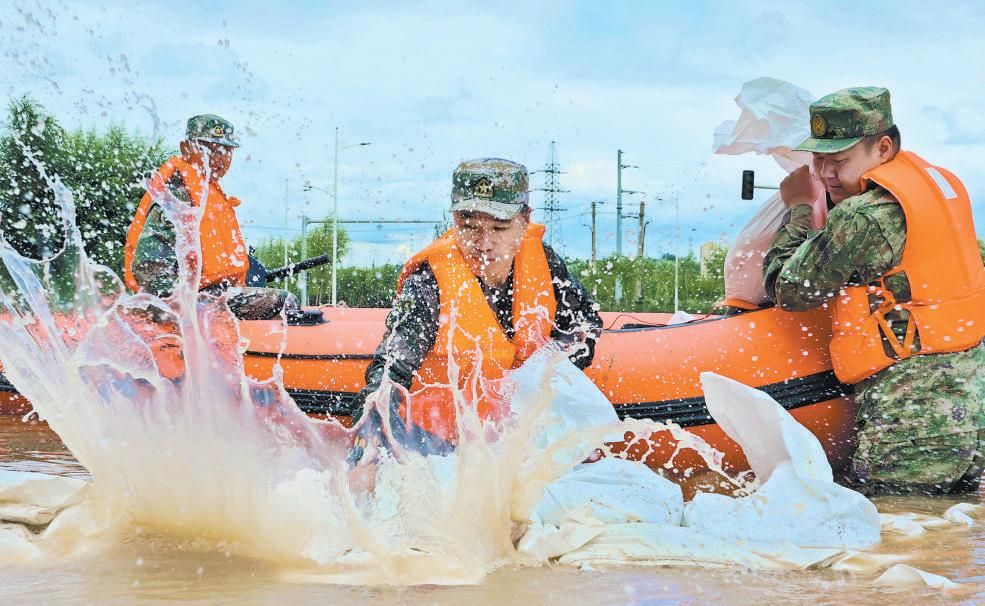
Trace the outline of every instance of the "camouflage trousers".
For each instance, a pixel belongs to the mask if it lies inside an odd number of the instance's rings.
[[[964,352],[910,357],[857,385],[856,398],[859,405],[858,421],[859,427],[858,444],[848,481],[856,489],[866,494],[930,493],[935,494],[975,490],[985,468],[985,343]]]

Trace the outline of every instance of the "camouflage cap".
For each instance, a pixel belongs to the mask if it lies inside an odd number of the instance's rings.
[[[203,114],[190,117],[187,123],[186,134],[186,139],[210,142],[234,148],[240,147],[234,135],[234,127],[230,122],[217,115],[209,114]]]
[[[529,200],[528,185],[528,172],[525,166],[508,160],[497,158],[481,158],[463,162],[454,169],[451,212],[468,211],[487,213],[498,219],[511,219],[528,205]]]
[[[793,150],[821,153],[836,153],[851,148],[865,137],[886,131],[894,125],[891,108],[889,91],[881,87],[859,87],[844,89],[825,96],[810,105],[810,120],[811,136]]]

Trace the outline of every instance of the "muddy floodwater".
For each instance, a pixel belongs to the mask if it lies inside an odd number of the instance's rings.
[[[752,573],[738,569],[616,567],[605,570],[582,571],[565,568],[507,568],[498,570],[478,586],[395,588],[345,587],[287,580],[271,565],[151,537],[122,544],[99,558],[0,568],[0,602],[3,606],[82,604],[104,605],[221,604],[321,605],[360,604],[388,605],[393,604],[642,604],[870,604],[884,606],[891,600],[909,604],[985,604],[985,526],[979,525],[971,531],[950,529],[931,532],[916,540],[887,536],[878,551],[911,555],[910,565],[978,587],[957,595],[928,590],[902,592],[872,587],[872,578],[830,571]],[[0,468],[84,477],[88,475],[45,424],[0,416]],[[980,495],[966,495],[963,499],[916,497],[875,499],[880,511],[940,514],[957,501],[979,501]]]

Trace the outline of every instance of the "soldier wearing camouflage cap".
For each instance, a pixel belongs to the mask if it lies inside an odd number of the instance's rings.
[[[845,480],[865,493],[943,493],[973,490],[981,480],[985,441],[985,268],[978,249],[968,193],[956,176],[900,148],[900,133],[893,120],[889,91],[878,86],[844,89],[813,102],[808,119],[811,136],[795,149],[812,152],[813,164],[793,172],[781,183],[781,197],[790,210],[763,263],[767,291],[779,307],[794,312],[827,305],[833,312],[831,360],[839,380],[854,386],[858,411],[858,447]],[[831,209],[825,226],[813,231],[811,203],[823,189]]]
[[[200,141],[215,144],[229,148],[238,148],[239,144],[235,138],[233,125],[228,121],[214,114],[200,114],[188,119],[186,127],[186,139],[190,141]]]
[[[230,307],[242,319],[272,319],[286,306],[290,310],[299,310],[296,300],[285,291],[262,288],[265,284],[263,266],[249,254],[235,212],[240,200],[225,193],[218,183],[230,168],[234,151],[239,145],[232,122],[213,114],[201,114],[187,119],[184,139],[180,144],[180,155],[170,158],[150,179],[148,190],[137,209],[126,238],[124,261],[125,282],[132,292],[143,291],[166,297],[173,292],[178,275],[175,229],[171,218],[165,210],[167,201],[179,201],[196,206],[205,205],[199,228],[202,261],[200,284],[201,290],[217,293],[233,288],[238,289],[227,298]]]
[[[568,271],[562,259],[543,241],[544,227],[530,222],[528,174],[524,165],[498,158],[481,158],[460,163],[452,175],[451,209],[454,227],[406,262],[398,280],[397,296],[387,321],[388,329],[366,374],[367,385],[356,398],[354,417],[361,417],[364,405],[372,409],[352,458],[359,459],[367,440],[379,442],[372,429],[380,426],[379,406],[393,406],[392,419],[404,419],[393,427],[395,438],[423,452],[446,452],[458,442],[454,393],[456,389],[483,421],[500,419],[509,407],[490,390],[506,370],[518,366],[548,341],[559,341],[572,348],[571,360],[582,369],[590,365],[602,323],[588,292]],[[390,383],[409,389],[411,405],[401,399]],[[457,366],[459,384],[453,386],[449,366]],[[474,390],[470,380],[479,378]]]

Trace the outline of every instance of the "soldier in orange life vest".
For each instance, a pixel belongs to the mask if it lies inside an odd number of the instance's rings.
[[[834,371],[842,382],[854,385],[858,405],[859,442],[848,481],[861,492],[955,492],[973,490],[981,479],[985,441],[985,271],[978,248],[969,196],[963,184],[952,173],[930,164],[912,152],[900,151],[900,132],[893,122],[888,90],[876,87],[846,89],[821,98],[810,107],[811,136],[797,149],[813,152],[813,174],[806,167],[791,174],[781,183],[781,195],[790,212],[763,263],[766,288],[779,307],[794,311],[824,306],[832,309],[833,333],[830,350]],[[813,231],[810,202],[822,186],[827,193],[831,210],[825,227]]]
[[[454,172],[452,198],[453,228],[406,262],[398,280],[396,300],[387,321],[388,330],[366,374],[367,385],[356,398],[354,417],[360,417],[366,397],[391,398],[389,390],[379,388],[388,380],[409,390],[411,406],[397,396],[388,402],[401,421],[394,428],[395,438],[423,452],[447,452],[457,442],[457,425],[449,365],[449,355],[458,369],[457,386],[484,420],[499,420],[507,411],[507,404],[496,396],[496,380],[528,359],[541,345],[553,340],[572,345],[571,360],[582,369],[590,365],[601,326],[597,308],[582,285],[569,273],[562,259],[542,241],[544,227],[530,222],[527,168],[508,160],[485,158],[461,163]],[[353,460],[362,456],[361,445],[353,450]]]
[[[225,193],[218,183],[230,167],[234,149],[238,147],[232,124],[218,116],[207,114],[188,119],[185,140],[180,143],[181,155],[168,160],[151,179],[150,189],[141,201],[126,237],[124,260],[124,281],[131,291],[141,290],[165,297],[172,293],[178,273],[174,226],[155,197],[163,196],[165,191],[176,199],[195,205],[205,205],[200,225],[201,265],[200,289],[215,294],[234,288],[227,300],[231,310],[242,319],[273,319],[286,307],[289,313],[300,313],[297,301],[285,291],[265,288],[265,270],[248,252],[234,211],[240,200]]]

